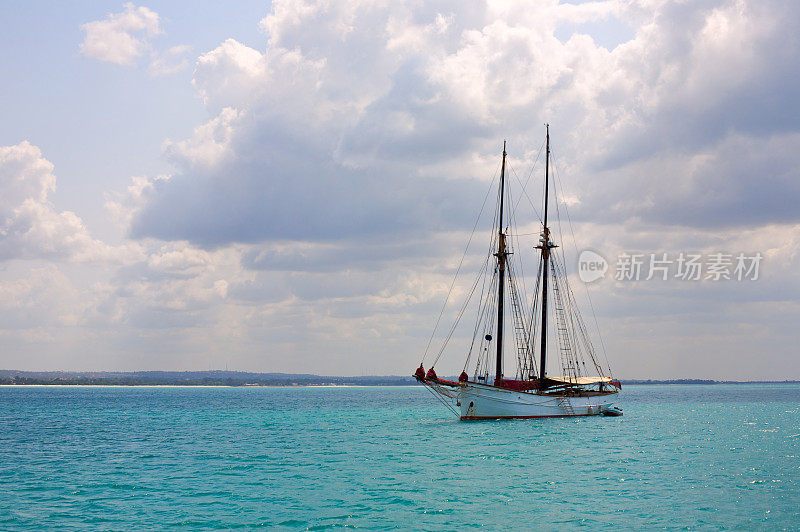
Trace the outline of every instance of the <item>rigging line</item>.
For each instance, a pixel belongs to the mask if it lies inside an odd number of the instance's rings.
[[[567,277],[564,265],[558,259],[554,263],[556,270],[560,272],[559,275],[560,288],[565,309],[567,310],[566,315],[569,325],[569,333],[572,337],[571,341],[575,350],[575,354],[574,358],[577,369],[580,370],[579,361],[585,369],[585,356],[588,355],[600,375],[602,373],[598,365],[594,355],[594,349],[589,340],[586,331],[584,323],[578,310]]]
[[[515,232],[511,232],[511,239],[512,247],[515,240],[516,242],[516,255],[512,256],[509,262],[509,284],[512,291],[512,295],[517,299],[514,303],[516,316],[515,321],[521,320],[521,326],[524,328],[527,324],[525,312],[528,302],[526,279],[524,271],[524,262],[521,257],[523,249],[518,237]],[[520,200],[515,203],[511,192],[511,187],[509,187],[509,203],[516,206],[509,213],[512,228],[517,226],[517,211],[516,207]],[[526,357],[525,363],[520,362],[518,370],[521,375],[525,373],[528,357]],[[522,281],[522,289],[521,294],[514,279],[521,279]],[[529,344],[530,334],[526,333],[524,339],[526,344]],[[520,275],[516,276],[516,264],[519,264]],[[518,360],[519,358],[519,347],[517,346]],[[512,172],[516,175],[515,169],[511,168]],[[516,324],[515,326],[515,344],[516,342]],[[529,346],[530,345],[526,345],[526,350]]]
[[[516,249],[512,249],[512,251],[516,251],[516,255],[511,257],[511,262],[517,263],[519,264],[520,274],[522,281],[522,295],[525,303],[527,304],[528,300],[526,285],[525,281],[524,264],[521,258],[521,256],[523,249],[516,233],[511,232],[511,243],[513,248],[514,239],[516,242]],[[516,210],[512,210],[509,214],[512,228],[517,226],[516,221],[517,219],[516,214]],[[513,203],[513,199],[509,186],[509,203]]]
[[[520,241],[518,233],[512,233],[512,242],[516,239],[517,256],[512,258],[512,262],[519,264],[520,274],[522,281],[522,302],[518,302],[524,310],[529,302],[524,265],[521,255],[523,252],[523,247]],[[524,195],[528,197],[528,200],[534,213],[542,224],[542,219],[526,190],[526,187],[535,169],[544,146],[544,141],[540,147],[535,161],[524,184],[522,182],[513,166],[507,163],[507,165],[519,183]],[[510,215],[514,222],[516,222],[519,203],[521,203],[522,195],[515,202],[511,201],[513,208]],[[527,338],[531,339],[536,336],[532,328]],[[523,327],[527,320],[523,312]],[[530,349],[530,359],[534,358],[532,349]],[[526,235],[537,234],[539,233],[529,233]],[[509,196],[511,195],[509,190]]]
[[[488,375],[489,371],[489,356],[488,351],[492,341],[486,341],[485,336],[493,331],[494,327],[494,321],[496,316],[495,309],[495,301],[492,296],[495,290],[497,279],[497,269],[495,268],[493,274],[489,292],[485,293],[486,297],[485,315],[480,319],[484,320],[485,325],[482,331],[484,335],[479,344],[479,351],[476,363],[475,375]]]
[[[511,307],[510,312],[511,310],[513,341],[513,345],[517,361],[517,369],[516,374],[519,375],[524,364],[520,357],[520,353],[518,341],[518,332],[517,328],[518,324],[517,300],[518,296],[515,292],[515,285],[512,279],[512,275],[513,269],[511,268],[509,262],[508,274],[509,272],[509,292]]]
[[[611,374],[611,368],[599,326],[593,306],[588,286],[584,282],[584,287],[586,291],[587,299],[590,306],[603,353],[606,362],[606,366]],[[573,242],[577,261],[577,242],[574,235],[574,229],[572,225],[568,210],[568,207],[565,201],[565,212],[567,216],[571,233],[573,237]],[[587,336],[587,341],[589,345],[590,355],[596,368],[600,371],[599,366],[592,353],[593,349],[590,341]],[[559,175],[557,175],[557,186],[561,188],[563,197],[563,185]],[[554,169],[557,174],[558,170],[554,163]],[[562,250],[562,258],[564,257],[563,248]],[[573,304],[577,306],[577,302]]]
[[[497,315],[496,310],[496,298],[494,297],[498,281],[498,268],[495,266],[490,291],[487,295],[488,306],[487,309],[487,322],[484,331],[485,336],[494,332]],[[480,344],[487,346],[481,352],[483,360],[484,375],[488,375],[493,368],[492,364],[496,361],[495,357],[491,356],[489,351],[492,345],[492,340],[486,340],[484,335],[485,344]]]
[[[488,334],[494,331],[494,326],[496,315],[496,301],[494,297],[499,282],[498,275],[499,262],[494,265],[490,291],[486,294],[486,303],[485,310],[488,316],[487,324],[484,333]],[[499,250],[499,234],[503,228],[499,226],[499,214],[501,202],[501,194],[502,192],[498,186],[497,200],[495,204],[491,234],[487,251],[486,250],[487,270],[488,273],[488,263],[496,250]],[[485,345],[482,338],[479,348],[480,348],[478,366],[481,366],[481,359],[487,375],[490,368],[495,361],[494,358],[489,356],[488,349],[492,344],[490,339]],[[476,374],[478,369],[476,366]]]
[[[575,322],[577,325],[576,329],[580,334],[580,338],[584,345],[584,348],[588,354],[599,376],[602,375],[602,370],[595,357],[595,350],[588,333],[586,326],[578,312],[575,312]],[[577,310],[577,303],[568,282],[565,281],[566,294],[570,307]]]
[[[529,302],[526,284],[526,279],[523,268],[524,264],[519,254],[509,262],[509,283],[512,293],[515,316],[515,334],[518,327],[522,328],[524,336],[524,349],[529,351],[530,347],[530,332],[528,328],[527,309]],[[519,239],[517,239],[517,253],[522,254],[522,248],[519,244]],[[516,271],[518,265],[520,272],[518,276]],[[521,278],[521,290],[518,282]],[[529,357],[525,358],[526,365]],[[524,374],[524,368],[521,368]],[[519,346],[517,348],[519,352]]]
[[[541,234],[541,230],[540,232],[524,233],[515,233],[515,236],[519,237],[522,236],[540,236]]]
[[[512,263],[511,272],[511,276],[508,283],[513,284],[513,289],[517,298],[517,304],[519,305],[523,320],[523,326],[527,325],[527,314],[528,298],[525,286],[524,277],[524,272],[522,272],[522,261],[517,261]],[[518,284],[516,280],[522,278],[522,292],[519,291]],[[521,272],[519,276],[516,273],[516,264],[519,263]]]
[[[531,332],[531,351],[533,360],[533,364],[536,369],[538,376],[540,369],[536,360],[536,355],[537,337],[537,328],[541,322],[541,310],[540,297],[543,266],[543,258],[540,254],[538,258],[537,275],[533,295],[533,304],[531,310],[530,323],[529,328]],[[541,327],[539,332],[541,336]]]
[[[470,245],[480,220],[487,201],[493,188],[499,166],[498,166],[483,201],[481,208],[462,256],[451,284],[446,298],[443,304],[431,335],[428,341],[421,361],[424,362],[436,333],[439,324],[452,292],[454,286],[459,274]]]
[[[442,393],[437,390],[433,389],[427,385],[422,385],[431,393],[444,405],[452,412],[456,415],[460,417],[460,415],[451,404],[447,401],[442,398]]]
[[[483,283],[481,291],[484,295],[479,303],[478,312],[478,316],[469,349],[467,358],[462,371],[465,371],[471,359],[475,343],[481,324],[485,318],[484,314],[486,311],[488,304],[488,296],[486,290],[485,291],[488,269],[488,255],[480,274],[483,279]],[[494,275],[492,278],[492,285],[494,282]]]
[[[536,326],[539,322],[540,313],[538,312],[539,296],[539,291],[541,278],[542,264],[542,258],[540,254],[538,262],[537,275],[533,295],[533,303],[532,303],[529,329],[531,337],[531,342],[530,349],[532,361],[532,364],[538,376],[538,365],[536,362],[535,352],[536,340]]]
[[[527,293],[525,281],[524,264],[521,258],[523,252],[523,248],[519,239],[519,235],[514,231],[512,234],[512,244],[515,239],[516,241],[516,249],[517,255],[514,260],[519,264],[520,273],[522,281],[523,296],[526,304],[527,302]],[[516,227],[517,214],[515,209],[512,213],[512,215]],[[517,203],[518,205],[519,201],[518,199]]]
[[[490,289],[487,293],[485,290],[485,279],[482,288],[485,297],[482,296],[483,306],[479,306],[479,318],[476,324],[476,329],[480,329],[480,323],[484,322],[486,325],[483,332],[487,334],[493,330],[494,326],[494,318],[495,302],[493,296],[497,283],[497,265],[495,265],[491,279]],[[486,273],[488,274],[488,264],[493,254],[493,250],[497,249],[499,245],[498,215],[499,206],[499,202],[496,202],[493,216],[492,218],[493,222],[485,262]],[[479,344],[479,350],[476,362],[476,376],[483,367],[488,375],[489,360],[485,360],[488,356],[488,348],[491,342],[484,343],[483,337]],[[473,346],[475,338],[475,332],[473,332]],[[481,311],[485,314],[481,316]]]
[[[491,279],[489,292],[485,291],[488,274],[488,264],[493,254],[493,250],[497,249],[499,245],[498,215],[499,205],[499,201],[495,203],[494,213],[492,217],[493,222],[487,251],[485,255],[484,270],[486,274],[481,292],[485,295],[481,297],[478,308],[479,312],[467,360],[464,367],[465,371],[472,353],[476,337],[477,332],[480,328],[481,323],[487,323],[484,331],[484,335],[493,330],[494,324],[494,302],[493,295],[495,291],[498,271],[495,265]],[[483,360],[485,355],[484,344],[488,350],[489,343],[485,344],[483,337],[479,343],[479,350],[476,360],[476,376],[482,366],[488,369],[488,360]]]
[[[443,343],[442,347],[436,357],[431,367],[434,367],[440,358],[459,323],[471,299],[480,280],[480,276],[473,284],[471,289],[466,299],[457,316],[455,321]]]
[[[540,217],[533,201],[530,197],[525,189],[523,187],[523,192],[524,196],[529,200],[530,205],[540,222],[543,224],[543,220],[541,216]],[[543,193],[544,195],[544,190]]]
[[[558,189],[561,188],[561,197],[563,202],[564,196],[560,178],[557,178],[555,164],[554,165],[554,194],[556,201],[556,214],[559,234],[563,243],[564,239],[564,235],[562,227],[562,221],[560,215],[560,209],[558,199]],[[560,254],[562,264],[561,267],[563,269],[561,282],[566,286],[565,296],[568,297],[570,291],[565,267],[566,261],[565,248],[562,246],[559,253],[554,254],[557,260]],[[579,346],[575,332],[575,325],[572,314],[576,314],[579,317],[577,305],[572,305],[576,307],[574,312],[568,313],[568,317],[573,332],[574,340],[572,343],[578,351]],[[587,347],[588,354],[595,366],[597,366],[592,349]],[[577,367],[577,351],[573,356]],[[575,245],[577,254],[577,248],[574,239],[574,231],[573,234],[573,241]],[[567,208],[565,203],[565,209]]]
[[[519,365],[518,372],[522,376],[531,374],[529,362],[530,354],[530,332],[527,326],[527,318],[526,311],[527,301],[521,301],[517,284],[515,280],[519,276],[513,275],[509,275],[509,281],[512,297],[512,303],[515,325],[514,323],[515,340]],[[512,266],[510,273],[515,272]]]
[[[526,189],[527,179],[524,185],[516,172],[512,166],[507,162],[507,166],[511,171],[514,175],[514,176],[520,184],[524,195],[527,196],[527,191]],[[542,218],[539,214],[534,204],[528,195],[529,201],[538,220],[542,223]],[[520,202],[521,202],[522,196],[520,196],[517,200],[513,207],[514,211],[516,211]],[[531,174],[533,170],[532,168]]]
[[[593,317],[600,342],[609,372],[611,372],[611,368],[607,353],[596,315],[591,298],[588,283],[583,283]],[[571,233],[573,237],[573,243],[576,253],[576,261],[578,252],[577,247],[577,242],[574,235],[574,231],[567,205],[565,203],[565,212],[567,216]],[[562,187],[562,196],[563,194],[563,188],[556,164],[555,163],[555,157],[551,151],[551,159],[553,160],[555,173],[558,174],[558,179],[559,187]]]
[[[525,190],[535,169],[544,148],[546,141],[542,141],[542,143],[537,153],[537,156],[529,172],[524,184],[522,184],[523,191]],[[521,196],[517,202],[521,201]],[[537,217],[541,220],[537,212]],[[518,181],[519,179],[518,175],[517,177]],[[515,204],[515,209],[517,207]],[[534,208],[534,212],[536,212],[535,210]],[[516,172],[515,175],[516,177]]]

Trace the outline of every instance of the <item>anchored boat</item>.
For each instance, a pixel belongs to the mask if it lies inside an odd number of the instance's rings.
[[[550,136],[547,124],[545,164],[544,209],[537,246],[538,268],[532,302],[524,292],[524,282],[518,282],[517,273],[523,269],[515,257],[514,244],[520,241],[512,223],[516,218],[516,208],[510,200],[506,172],[506,145],[504,141],[495,222],[489,254],[468,298],[468,303],[479,284],[487,288],[478,303],[478,317],[464,367],[457,381],[439,378],[434,368],[445,349],[447,340],[427,372],[421,363],[413,376],[463,420],[556,417],[598,415],[621,415],[622,411],[612,405],[622,385],[611,376],[610,365],[601,366],[568,282],[563,254],[553,240],[548,223],[548,203],[550,192]],[[504,323],[509,313],[513,326],[513,343],[517,363],[514,378],[507,378],[504,372]],[[553,366],[555,357],[561,372],[555,376],[548,373],[548,360]],[[548,328],[555,329],[557,341],[548,343]]]

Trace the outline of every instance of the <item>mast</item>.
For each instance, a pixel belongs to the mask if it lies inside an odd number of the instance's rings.
[[[541,241],[541,250],[543,263],[542,292],[541,337],[540,370],[540,383],[545,378],[547,337],[547,298],[549,259],[549,250],[551,246],[549,240],[549,230],[547,226],[548,204],[549,170],[549,158],[550,154],[549,141],[549,124],[547,124],[546,145],[546,170],[544,208],[543,231]]]
[[[495,255],[498,260],[498,292],[497,315],[497,341],[496,364],[496,383],[502,378],[503,333],[504,301],[504,285],[506,256],[505,241],[505,235],[503,231],[504,189],[504,178],[506,158],[506,142],[504,141],[502,160],[500,186],[499,232],[499,242],[498,251]]]

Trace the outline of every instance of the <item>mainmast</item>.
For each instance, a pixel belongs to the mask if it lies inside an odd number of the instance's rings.
[[[549,262],[549,253],[551,245],[549,239],[549,229],[547,225],[548,206],[549,168],[549,158],[550,154],[549,141],[549,124],[547,124],[546,147],[546,166],[544,208],[543,229],[540,241],[540,246],[536,246],[541,249],[543,265],[542,274],[542,301],[541,326],[540,383],[544,380],[546,373],[547,324],[547,297]]]
[[[498,259],[498,292],[497,315],[497,341],[496,364],[496,383],[502,379],[503,332],[504,302],[504,288],[505,266],[507,253],[505,247],[505,235],[503,231],[504,189],[504,178],[506,158],[506,142],[504,141],[501,170],[500,191],[499,226],[499,240],[498,251],[495,255]]]

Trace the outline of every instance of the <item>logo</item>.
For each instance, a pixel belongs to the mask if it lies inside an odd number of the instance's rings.
[[[586,283],[590,283],[603,278],[608,270],[609,265],[605,258],[593,251],[589,250],[584,250],[579,254],[578,265],[578,273],[581,280]]]

